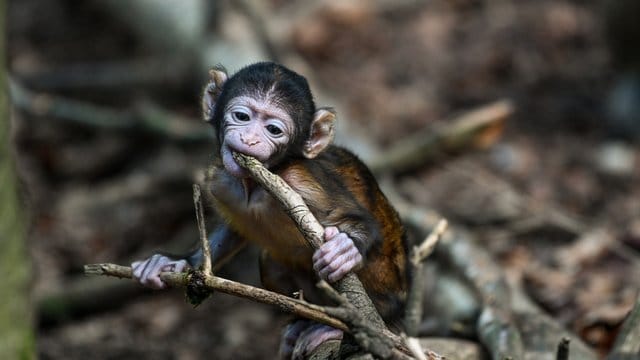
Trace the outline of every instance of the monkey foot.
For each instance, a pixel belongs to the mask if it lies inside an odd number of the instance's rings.
[[[332,340],[341,340],[343,336],[343,332],[327,325],[321,324],[314,324],[305,329],[300,335],[293,350],[292,359],[304,359],[314,351],[318,346],[327,341]]]

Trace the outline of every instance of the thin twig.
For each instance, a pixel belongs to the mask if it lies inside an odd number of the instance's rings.
[[[213,275],[212,271],[211,252],[210,245],[208,239],[204,217],[204,211],[203,206],[200,186],[196,184],[193,184],[193,197],[196,214],[197,223],[199,231],[199,235],[203,252],[202,270],[205,274],[209,275]]]
[[[414,248],[412,255],[412,262],[416,264],[423,262],[433,251],[438,242],[448,227],[448,223],[446,219],[441,219],[436,226],[425,240],[418,247]]]
[[[414,337],[418,335],[418,327],[422,319],[424,295],[424,288],[425,278],[423,270],[424,260],[431,254],[437,243],[442,236],[448,225],[448,223],[445,219],[441,219],[420,246],[414,246],[410,259],[412,277],[405,312],[405,330],[410,337]]]

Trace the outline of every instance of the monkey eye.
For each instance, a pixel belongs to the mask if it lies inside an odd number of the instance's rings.
[[[267,125],[266,128],[272,135],[281,135],[283,132],[280,128],[274,125],[270,124],[271,125]]]
[[[244,122],[249,121],[250,118],[249,115],[243,112],[235,111],[237,112],[233,112],[233,115],[237,120],[242,121]]]

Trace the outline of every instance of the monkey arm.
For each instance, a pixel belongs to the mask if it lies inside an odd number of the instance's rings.
[[[346,197],[336,197],[332,198],[326,193],[326,209],[333,209],[330,211],[322,211],[316,199],[305,199],[310,205],[309,207],[311,211],[325,228],[333,226],[337,227],[341,233],[342,232],[349,236],[362,257],[366,259],[371,250],[381,246],[383,242],[383,234],[377,220],[365,209],[355,202],[354,198]]]
[[[361,214],[355,214],[347,216],[345,221],[340,225],[337,226],[341,231],[347,233],[352,240],[355,246],[363,257],[366,258],[371,249],[378,247],[382,244],[383,240],[382,233],[375,218],[364,212]]]
[[[208,239],[211,251],[212,270],[216,271],[226,263],[246,245],[246,240],[234,232],[225,225],[218,225],[216,229],[209,235]],[[197,267],[201,265],[203,260],[203,251],[200,247],[184,258],[191,267]]]

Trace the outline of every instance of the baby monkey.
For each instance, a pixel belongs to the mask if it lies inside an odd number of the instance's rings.
[[[206,191],[222,222],[209,237],[212,251],[212,263],[223,263],[248,241],[261,246],[260,271],[264,288],[287,295],[302,290],[307,301],[326,305],[327,299],[314,287],[319,278],[334,282],[355,271],[384,320],[391,326],[398,326],[406,297],[407,277],[405,234],[397,213],[383,194],[370,171],[354,154],[333,144],[335,113],[331,108],[316,108],[306,78],[276,63],[262,62],[245,67],[230,77],[221,66],[210,71],[211,79],[205,88],[202,101],[204,118],[214,127],[218,143],[215,150],[213,163],[207,171]],[[248,173],[232,159],[234,151],[255,157],[273,172],[280,176],[301,195],[313,214],[325,228],[325,243],[314,251],[275,199],[252,180]],[[342,331],[311,321],[297,318],[285,328],[280,348],[280,358],[303,358],[324,341],[342,338]],[[132,264],[134,277],[146,286],[159,289],[165,287],[158,274],[163,271],[182,271],[187,267],[198,267],[203,259],[200,249],[182,258],[155,255]]]

